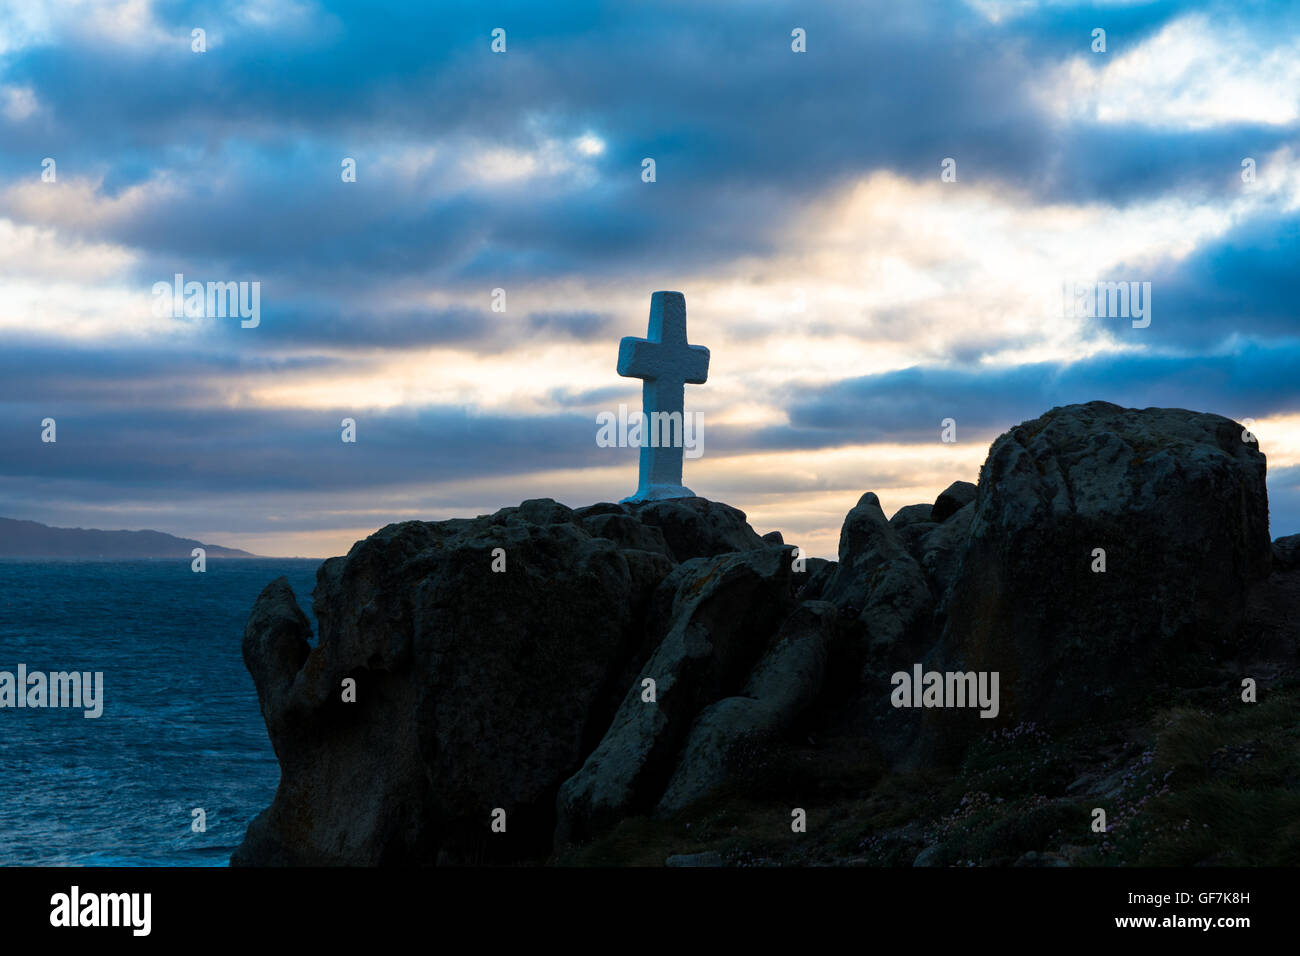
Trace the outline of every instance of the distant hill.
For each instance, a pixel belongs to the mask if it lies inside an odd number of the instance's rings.
[[[226,548],[151,530],[135,531],[51,527],[34,521],[0,518],[0,558],[47,559],[109,559],[190,558],[193,548],[204,548],[207,557],[252,558],[257,556],[243,550]]]

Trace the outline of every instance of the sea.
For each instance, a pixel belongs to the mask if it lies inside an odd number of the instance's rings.
[[[319,560],[209,558],[204,573],[192,571],[190,560],[0,562],[0,670],[16,674],[20,662],[30,672],[103,672],[103,715],[89,720],[82,709],[0,707],[0,865],[155,866],[226,866],[252,818],[269,805],[279,781],[279,769],[241,653],[242,631],[259,592],[272,580],[286,575],[315,632],[310,597]],[[197,832],[195,810],[203,810],[204,832]]]

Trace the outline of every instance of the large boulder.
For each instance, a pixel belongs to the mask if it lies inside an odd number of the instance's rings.
[[[977,493],[977,486],[969,482],[957,481],[951,484],[936,499],[932,507],[930,520],[940,523],[944,522],[968,504],[974,501]]]
[[[1265,461],[1256,444],[1242,440],[1243,426],[1220,416],[1177,409],[1126,409],[1103,401],[1054,409],[996,439],[983,466],[959,568],[945,599],[946,626],[937,662],[940,670],[997,671],[1000,675],[1000,722],[1065,723],[1146,699],[1172,681],[1191,687],[1215,678],[1215,662],[1236,652],[1242,643],[1246,596],[1252,584],[1267,575],[1270,563]],[[952,720],[974,732],[994,724],[968,712],[953,714],[943,735],[956,739]]]
[[[933,517],[933,510],[931,504],[915,504],[900,508],[889,520],[890,525],[897,531],[918,523],[927,523],[939,520]]]
[[[318,645],[310,650],[308,625],[283,579],[270,584],[255,605],[244,636],[244,654],[281,767],[281,783],[271,806],[253,821],[232,863],[339,864],[419,863],[544,855],[548,851],[558,784],[578,768],[608,722],[631,658],[642,645],[649,600],[673,565],[664,555],[591,536],[574,511],[544,500],[478,519],[392,524],[354,546],[347,557],[325,561],[318,573],[314,608],[321,629]],[[487,838],[494,808],[507,810],[510,834]],[[344,681],[355,681],[355,702],[344,701]]]

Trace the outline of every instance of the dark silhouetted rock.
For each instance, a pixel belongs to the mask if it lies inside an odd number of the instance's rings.
[[[907,551],[918,563],[922,562],[923,553],[922,548],[922,543],[927,535],[941,525],[934,522],[925,521],[908,524],[897,530],[899,540]]]
[[[629,503],[626,508],[644,524],[661,531],[675,559],[681,562],[697,557],[711,557],[722,554],[766,547],[767,543],[748,525],[744,512],[724,504],[697,497]]]
[[[822,688],[828,655],[841,625],[837,609],[829,602],[806,602],[785,620],[771,650],[756,665],[740,695],[719,700],[703,710],[692,727],[672,777],[657,807],[658,813],[671,816],[724,783],[744,756],[745,747],[762,747],[766,738],[787,728],[794,719],[812,705]]]
[[[820,558],[806,558],[804,564],[804,573],[795,573],[796,589],[796,596],[800,601],[818,600],[826,583],[830,581],[838,563]]]
[[[662,639],[641,674],[655,681],[655,701],[644,700],[641,679],[630,686],[607,732],[580,770],[559,789],[557,839],[565,842],[586,837],[628,813],[649,811],[662,795],[692,722],[707,705],[738,692],[782,620],[794,607],[790,549],[764,548],[689,561],[679,566],[661,583],[657,602],[670,593],[671,605]]]
[[[642,550],[660,554],[671,559],[672,553],[659,528],[645,525],[631,515],[624,513],[606,513],[584,517],[581,524],[592,536],[611,540],[621,548]]]
[[[643,639],[644,613],[653,590],[673,566],[667,558],[644,550],[624,550],[585,531],[577,514],[553,502],[529,502],[481,519],[390,525],[320,568],[314,603],[321,631],[318,647],[305,654],[306,624],[282,579],[268,587],[254,608],[244,640],[245,655],[281,766],[282,779],[273,804],[252,823],[234,863],[351,864],[407,863],[546,853],[557,785],[578,767],[610,718],[617,680]],[[521,841],[499,834],[487,843],[490,809],[504,807]],[[342,702],[343,679],[356,681],[356,703]],[[495,548],[505,550],[506,571],[491,571]]]
[[[1277,538],[1272,544],[1272,573],[1265,579],[1255,583],[1250,592],[1246,616],[1246,630],[1253,638],[1252,645],[1239,663],[1242,675],[1256,674],[1257,678],[1276,670],[1275,664],[1282,662],[1294,666],[1300,659],[1300,534]]]
[[[963,481],[955,481],[938,496],[932,507],[931,520],[937,523],[942,523],[962,508],[976,499],[977,485]]]
[[[942,600],[955,578],[965,551],[970,528],[974,515],[975,504],[972,500],[940,524],[933,526],[919,542],[918,549],[921,554],[920,563],[929,577],[933,591]]]
[[[926,866],[982,860],[998,865],[1057,865],[1091,860],[1080,809],[1115,799],[1149,757],[1136,743],[1157,701],[1176,703],[1199,747],[1204,715],[1236,697],[1244,676],[1257,677],[1276,714],[1300,660],[1300,534],[1268,542],[1264,456],[1227,418],[1176,409],[1131,410],[1098,402],[1058,408],[1012,429],[992,443],[978,486],[956,481],[931,505],[907,506],[887,521],[874,494],[864,494],[842,523],[837,562],[802,557],[776,531],[760,538],[737,509],[699,497],[577,508],[541,498],[479,518],[391,524],[320,567],[314,597],[318,643],[283,577],[265,588],[250,614],[242,649],[282,771],[274,802],[249,827],[234,864],[405,864],[545,860],[551,854],[604,854],[631,831],[617,825],[632,815],[667,817],[724,802],[735,794],[782,793],[773,822],[824,793],[839,793],[874,816],[852,862]],[[891,675],[920,664],[925,671],[998,672],[998,718],[982,719],[977,708],[894,708]],[[873,774],[922,768],[937,781],[932,796],[908,783],[872,789]],[[1207,773],[1252,757],[1235,743],[1216,749]],[[722,855],[670,855],[668,866],[722,865]],[[933,824],[956,817],[946,794],[963,793],[960,827]],[[490,833],[491,812],[499,806],[509,815],[507,833]],[[913,799],[931,806],[931,817],[903,820]],[[356,681],[356,703],[342,701],[344,681]],[[1289,781],[1285,760],[1269,772]]]
[[[918,523],[935,522],[942,519],[932,518],[932,506],[928,504],[914,504],[899,509],[889,520],[890,525],[897,531]]]
[[[903,640],[929,613],[931,597],[924,572],[903,546],[894,530],[885,518],[876,495],[868,491],[844,520],[839,543],[839,560],[831,579],[822,590],[821,598],[851,611],[865,629],[867,654],[877,659],[888,648]]]
[[[1256,444],[1241,442],[1242,425],[1220,416],[1177,409],[1125,409],[1102,401],[1054,409],[995,440],[981,473],[966,550],[948,595],[941,670],[998,671],[1001,676],[1001,721],[1069,722],[1145,699],[1164,684],[1211,679],[1215,658],[1234,653],[1242,645],[1245,602],[1251,584],[1269,574],[1265,461]],[[971,733],[987,730],[988,722],[969,711],[951,716]],[[1093,573],[1094,548],[1106,551],[1106,573]],[[961,736],[949,725],[932,733],[954,739]]]
[[[262,711],[273,745],[283,736],[284,723],[290,714],[290,692],[295,678],[310,653],[311,626],[295,600],[287,578],[282,576],[266,586],[257,600],[246,627],[242,648],[244,663],[259,690]]]
[[[1300,534],[1277,538],[1272,544],[1271,552],[1275,568],[1280,569],[1288,569],[1300,567]]]

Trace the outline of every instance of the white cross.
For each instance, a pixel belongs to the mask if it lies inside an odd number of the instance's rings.
[[[639,485],[636,494],[624,500],[630,502],[696,496],[682,484],[683,449],[681,442],[655,447],[650,440],[655,428],[675,416],[679,439],[684,433],[684,383],[701,384],[707,380],[709,353],[708,348],[687,344],[685,297],[680,292],[660,291],[652,294],[647,338],[624,337],[620,343],[617,371],[621,376],[643,378],[643,405],[644,425],[639,464]]]

